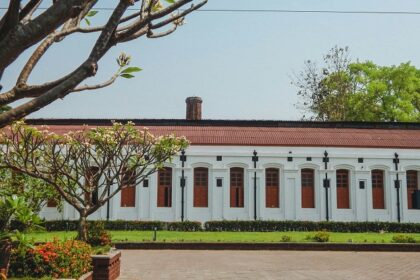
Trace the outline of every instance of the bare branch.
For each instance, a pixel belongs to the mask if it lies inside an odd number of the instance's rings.
[[[190,13],[200,8],[206,4],[207,2],[207,0],[206,0],[196,5],[191,5],[191,7],[187,9],[176,15],[174,15],[168,18],[167,19],[155,24],[152,24],[152,29],[155,29],[160,28],[166,25],[174,22],[184,17]]]
[[[0,40],[0,73],[17,58],[23,51],[37,43],[60,26],[70,18],[80,11],[80,7],[85,0],[58,0],[53,5],[27,24],[22,26],[18,25]],[[2,31],[1,34],[5,34]]]
[[[2,19],[2,22],[0,30],[0,40],[1,40],[18,24],[19,20],[19,14],[20,4],[21,0],[10,0],[10,3],[7,11],[4,17],[4,22]]]
[[[116,73],[108,80],[102,83],[94,85],[86,85],[78,87],[77,87],[71,91],[74,92],[78,92],[88,90],[93,90],[103,88],[108,86],[114,83],[117,78],[118,78],[119,74],[120,73]]]
[[[94,46],[88,59],[69,75],[68,78],[53,88],[42,95],[19,106],[0,114],[0,128],[5,126],[11,121],[18,120],[30,113],[38,110],[56,100],[64,97],[81,82],[88,77],[95,75],[97,70],[97,63],[111,46],[110,40],[118,24],[120,19],[130,4],[129,0],[121,0],[108,21],[105,29],[101,33]]]
[[[31,18],[33,14],[37,9],[41,3],[43,1],[41,0],[30,0],[24,7],[21,11],[19,15],[19,17],[22,23],[24,24],[28,22]]]
[[[158,38],[163,37],[169,35],[174,32],[175,32],[178,26],[174,24],[173,27],[163,32],[157,33],[153,33],[150,29],[148,33],[147,32],[147,37],[150,38]]]

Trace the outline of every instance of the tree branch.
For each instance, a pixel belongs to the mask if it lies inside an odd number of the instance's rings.
[[[19,15],[19,17],[22,23],[24,24],[28,22],[31,18],[33,14],[37,9],[41,3],[43,1],[41,0],[30,0],[24,7],[21,11]]]
[[[81,82],[88,77],[95,75],[97,70],[97,63],[111,46],[110,40],[118,24],[120,19],[128,7],[133,3],[129,0],[120,0],[119,4],[118,4],[107,23],[105,28],[101,33],[94,46],[88,59],[69,75],[68,78],[53,88],[42,95],[15,108],[0,114],[0,129],[12,121],[19,120],[28,114],[36,111],[58,99],[64,97],[68,94]]]
[[[116,73],[108,80],[102,83],[94,85],[86,85],[78,87],[77,87],[71,91],[74,92],[78,92],[86,90],[93,90],[103,88],[108,86],[114,83],[117,78],[119,77],[119,73]]]
[[[69,19],[73,17],[80,12],[80,7],[86,0],[57,0],[53,5],[34,19],[25,25],[17,25],[0,40],[0,73],[17,58],[23,51],[37,43]]]
[[[4,22],[2,19],[2,22],[0,30],[0,40],[1,40],[18,24],[19,20],[19,14],[20,4],[21,0],[10,0],[10,3],[7,11],[4,18]]]
[[[152,29],[151,31],[150,29],[148,33],[147,32],[147,37],[150,38],[158,38],[163,37],[169,35],[174,32],[175,32],[178,26],[179,25],[174,24],[173,27],[163,32],[157,33],[153,33]]]

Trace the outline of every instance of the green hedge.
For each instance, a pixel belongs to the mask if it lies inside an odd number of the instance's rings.
[[[156,227],[156,230],[183,231],[202,231],[202,224],[199,222],[188,221],[182,222],[173,222],[151,221],[138,221],[118,220],[113,221],[104,221],[105,229],[108,230],[139,230],[143,231],[154,230]],[[55,221],[45,221],[42,226],[48,231],[73,231],[77,230],[78,220],[57,220]]]
[[[204,223],[204,231],[233,231],[256,232],[290,231],[320,231],[324,230],[332,232],[377,232],[382,231],[400,233],[420,233],[420,224],[416,223],[405,223],[383,222],[323,222],[301,221],[211,221]]]
[[[155,228],[158,230],[181,231],[199,231],[203,230],[208,231],[270,232],[279,231],[321,231],[325,230],[331,232],[378,232],[382,231],[400,233],[420,233],[420,223],[414,223],[375,222],[323,222],[301,221],[210,221],[203,224],[199,222],[190,221],[180,222],[144,221],[138,221],[117,220],[113,221],[104,221],[105,229],[110,230],[154,230]],[[77,230],[78,221],[56,220],[58,221],[46,221],[43,225],[47,231],[72,231]]]

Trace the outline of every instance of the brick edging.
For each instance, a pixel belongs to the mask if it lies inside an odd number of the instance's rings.
[[[180,243],[146,242],[122,242],[114,244],[117,249],[132,249],[155,250],[286,250],[309,251],[365,251],[388,252],[420,252],[420,244],[366,244],[344,243],[188,243],[184,242]]]

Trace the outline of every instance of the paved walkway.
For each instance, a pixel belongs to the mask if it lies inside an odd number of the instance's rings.
[[[334,252],[286,251],[186,251],[164,250],[123,250],[122,258],[121,280],[128,279],[156,280],[163,279],[179,280],[192,279],[251,279],[255,280],[270,279],[289,279],[296,280],[307,279],[334,280],[349,279],[353,280],[370,279],[386,280],[407,279],[420,279],[420,253]]]

